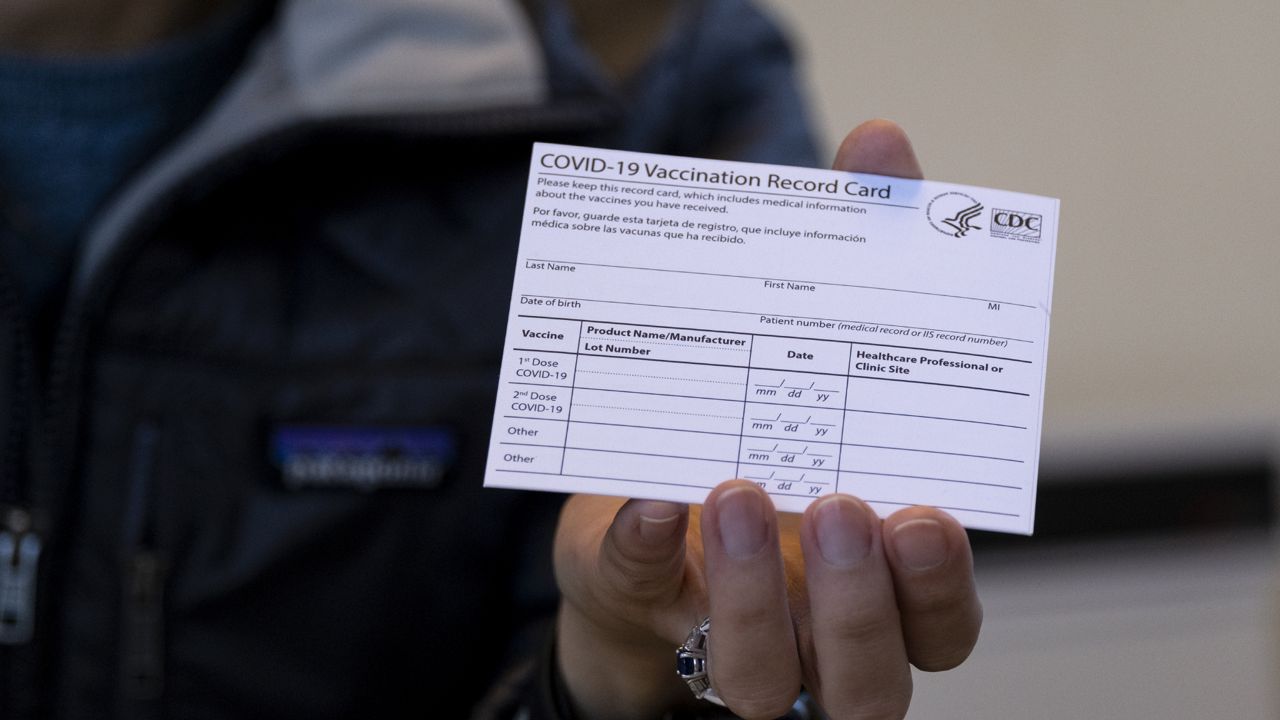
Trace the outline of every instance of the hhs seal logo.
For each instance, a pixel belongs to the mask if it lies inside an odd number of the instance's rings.
[[[958,238],[965,237],[971,230],[982,229],[972,222],[980,216],[985,207],[974,198],[964,193],[952,191],[937,196],[930,201],[926,209],[926,215],[931,225],[940,232],[946,235]]]

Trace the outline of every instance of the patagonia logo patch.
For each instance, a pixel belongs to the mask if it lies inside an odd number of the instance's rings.
[[[290,489],[328,488],[370,491],[381,488],[407,488],[428,489],[438,487],[454,464],[457,454],[457,435],[452,429],[445,427],[291,425],[275,427],[270,438],[272,463],[280,470],[283,484]]]

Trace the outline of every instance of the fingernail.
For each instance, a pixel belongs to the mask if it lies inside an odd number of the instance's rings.
[[[947,538],[941,524],[935,520],[922,518],[908,521],[897,526],[892,533],[894,543],[898,557],[906,567],[912,570],[926,570],[942,565],[947,559],[949,550]]]
[[[749,487],[738,487],[726,491],[717,498],[716,509],[721,540],[727,553],[732,557],[742,559],[753,556],[761,550],[768,538],[768,531],[765,502],[760,493]]]
[[[665,502],[653,502],[646,505],[640,514],[638,531],[642,540],[648,543],[657,545],[669,541],[679,528],[685,505]]]
[[[816,540],[820,554],[830,565],[849,566],[856,564],[868,555],[872,546],[872,523],[868,511],[848,497],[833,496],[818,502],[813,514]]]

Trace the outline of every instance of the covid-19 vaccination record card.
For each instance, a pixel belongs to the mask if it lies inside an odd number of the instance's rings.
[[[781,511],[801,511],[816,498],[836,491],[859,496],[883,516],[909,505],[941,507],[970,528],[1030,534],[1033,527],[1058,207],[1056,199],[976,187],[820,170],[539,144],[534,147],[485,479],[486,486],[701,502],[717,483],[740,477],[760,484]]]

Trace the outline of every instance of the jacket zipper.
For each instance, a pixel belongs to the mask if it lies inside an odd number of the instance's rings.
[[[0,644],[15,645],[28,643],[33,637],[35,622],[36,575],[42,547],[41,538],[32,530],[30,513],[15,507],[6,512],[0,532]]]
[[[123,533],[123,578],[120,672],[121,717],[142,718],[156,711],[155,703],[161,698],[164,679],[164,592],[166,569],[158,544],[157,490],[154,469],[159,432],[155,422],[143,422],[135,432],[129,470],[129,495]]]
[[[34,635],[38,567],[42,545],[21,479],[28,467],[25,461],[29,456],[27,420],[33,410],[35,393],[32,378],[33,355],[23,308],[17,297],[15,287],[7,275],[0,277],[0,300],[11,318],[10,329],[16,374],[11,405],[8,409],[12,425],[0,458],[0,646],[25,645]]]

